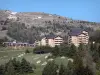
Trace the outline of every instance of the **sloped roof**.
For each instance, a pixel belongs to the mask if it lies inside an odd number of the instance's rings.
[[[53,35],[46,35],[46,37],[45,35],[46,39],[53,39],[57,36]]]
[[[59,35],[50,34],[48,35],[43,36],[47,39],[53,39],[57,37],[59,37],[63,38]]]
[[[74,28],[70,30],[69,35],[72,36],[76,36],[82,33],[83,30],[79,28]]]

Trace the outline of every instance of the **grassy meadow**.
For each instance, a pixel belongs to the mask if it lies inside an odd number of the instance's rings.
[[[0,64],[5,64],[6,63],[11,59],[15,58],[20,61],[23,57],[24,58],[29,62],[30,62],[33,67],[35,64],[36,68],[33,74],[28,74],[31,75],[42,75],[42,71],[45,66],[46,65],[48,61],[50,61],[54,60],[56,63],[56,64],[60,65],[62,63],[65,65],[67,65],[68,61],[68,58],[67,57],[65,58],[58,57],[54,59],[52,58],[47,59],[47,58],[50,54],[51,53],[43,54],[34,54],[32,53],[32,49],[30,49],[30,53],[26,54],[25,55],[25,50],[24,49],[22,50],[11,50],[7,49],[9,50],[5,49],[7,50],[0,50]]]

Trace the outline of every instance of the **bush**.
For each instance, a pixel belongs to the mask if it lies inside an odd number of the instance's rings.
[[[27,55],[27,53],[31,53],[30,52],[27,48],[25,52]]]
[[[7,28],[3,26],[2,28],[2,32],[4,30],[7,30]]]
[[[35,48],[34,47],[33,53],[41,54],[46,53],[48,53],[52,51],[52,48],[48,46],[40,46]]]

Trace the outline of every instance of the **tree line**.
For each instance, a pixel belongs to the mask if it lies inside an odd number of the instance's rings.
[[[0,75],[22,75],[32,73],[34,72],[34,69],[29,62],[24,59],[24,58],[20,61],[18,61],[14,58],[13,60],[9,60],[9,62],[3,65],[0,65]]]
[[[52,49],[51,54],[52,52],[52,56],[56,58],[57,57],[61,56],[65,56],[73,59],[73,62],[69,61],[71,62],[69,62],[67,67],[62,64],[60,66],[54,63],[56,62],[52,61],[54,62],[49,62],[45,67],[42,73],[42,75],[96,75],[96,74],[99,75],[100,71],[100,62],[99,64],[100,58],[99,60],[100,56],[99,54],[100,48],[100,44],[94,43],[96,44],[91,43],[87,45],[81,44],[80,43],[79,47],[74,46],[73,44],[69,46],[63,46],[65,45],[61,46],[56,46],[53,48]],[[97,70],[98,72],[98,73],[97,72]]]

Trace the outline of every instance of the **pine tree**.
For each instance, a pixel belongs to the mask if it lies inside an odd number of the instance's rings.
[[[16,71],[16,73],[20,73],[21,69],[21,65],[20,61],[17,61],[15,57],[12,61],[14,68]]]
[[[4,65],[0,65],[0,75],[4,75],[5,69]]]
[[[16,75],[16,73],[12,62],[9,62],[8,66],[7,64],[7,70],[5,74],[8,75]]]
[[[69,61],[67,66],[66,75],[73,75],[73,65],[74,67],[73,62]]]
[[[21,72],[22,74],[27,73],[33,72],[32,68],[29,62],[28,62],[23,58],[21,62],[21,66],[20,64],[21,68]]]
[[[100,56],[100,46],[99,44],[98,50],[99,58]]]
[[[86,50],[86,46],[85,45],[81,43],[78,48],[78,54],[80,57],[84,57]]]
[[[56,65],[54,61],[52,62],[48,62],[48,63],[44,68],[44,69],[42,73],[42,75],[57,75],[58,65]]]
[[[70,47],[69,54],[70,57],[72,57],[76,55],[76,47],[73,43]]]
[[[89,68],[87,65],[84,70],[84,75],[93,75],[93,73]]]
[[[76,55],[74,59],[74,63],[73,61],[74,66],[74,70],[73,74],[76,75],[84,75],[84,69],[82,60],[80,56]]]
[[[58,56],[60,51],[58,46],[55,46],[53,49],[52,53],[54,56]]]
[[[59,71],[59,75],[66,75],[66,71],[67,71],[66,67],[62,64],[61,63]]]

